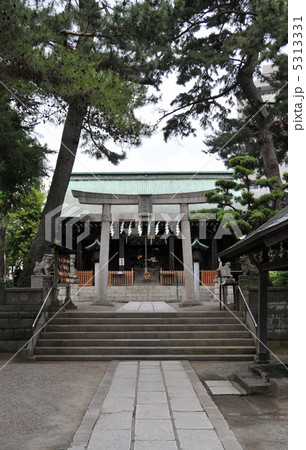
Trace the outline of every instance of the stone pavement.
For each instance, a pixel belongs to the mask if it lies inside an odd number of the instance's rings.
[[[174,312],[177,311],[165,302],[161,301],[157,302],[148,302],[142,301],[144,302],[129,302],[123,306],[119,307],[116,311],[117,312]]]
[[[97,391],[69,448],[73,450],[175,450],[237,450],[242,448],[221,413],[192,368],[188,361],[112,361]]]

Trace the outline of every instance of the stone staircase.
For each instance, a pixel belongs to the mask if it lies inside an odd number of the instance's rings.
[[[188,311],[152,313],[104,312],[91,312],[65,311],[54,317],[50,323],[41,334],[37,342],[34,355],[35,360],[43,361],[80,360],[88,361],[121,359],[128,360],[151,359],[178,359],[220,361],[245,361],[254,359],[255,347],[251,335],[239,321],[243,321],[242,313],[235,312],[239,320],[226,311]]]
[[[147,286],[139,285],[135,285],[131,286],[108,286],[108,300],[112,302],[119,302],[121,303],[133,301],[164,301],[168,303],[172,303],[179,302],[185,298],[184,286],[178,286],[178,290],[175,286],[169,286],[151,285]],[[94,286],[85,286],[71,285],[71,297],[73,297],[73,301],[80,302],[86,302],[95,301],[95,290]],[[199,288],[200,300],[205,302],[210,301],[216,302],[215,291],[215,286],[200,286]],[[58,299],[62,301],[66,298],[65,288],[61,288]]]

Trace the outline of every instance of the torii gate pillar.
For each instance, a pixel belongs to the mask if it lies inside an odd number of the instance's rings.
[[[114,306],[107,298],[108,267],[109,259],[109,253],[110,233],[109,229],[111,220],[111,204],[104,204],[102,212],[101,234],[100,245],[99,267],[98,284],[98,296],[94,304],[106,306]]]
[[[184,270],[185,290],[185,294],[186,298],[178,305],[182,307],[186,307],[200,304],[199,300],[195,299],[194,286],[194,281],[193,266],[192,255],[191,238],[190,223],[188,219],[189,211],[189,205],[185,203],[180,205],[180,210],[184,215],[181,220],[182,246],[183,256]]]

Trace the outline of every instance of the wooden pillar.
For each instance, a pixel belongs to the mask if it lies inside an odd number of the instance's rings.
[[[180,306],[188,306],[200,304],[200,302],[195,299],[194,288],[193,262],[192,257],[191,236],[190,223],[188,219],[189,209],[188,204],[180,204],[180,210],[184,215],[181,221],[182,247],[183,253],[184,273],[185,283],[185,287],[184,285],[186,299],[180,302]]]
[[[212,270],[216,270],[218,266],[217,251],[217,241],[214,237],[214,235],[213,234],[211,241],[211,249],[212,253],[211,268]]]
[[[169,236],[168,240],[169,242],[169,270],[175,270],[174,257],[174,236]]]
[[[82,245],[83,241],[81,241],[77,243],[77,253],[76,266],[77,270],[83,270],[84,265],[82,252]]]
[[[113,306],[113,304],[107,300],[107,292],[108,270],[109,255],[110,233],[111,209],[111,204],[104,204],[102,214],[101,232],[100,247],[99,265],[98,286],[98,299],[93,303],[101,305]]]
[[[257,335],[258,341],[257,339],[256,359],[255,359],[257,363],[269,363],[269,351],[267,348],[267,317],[268,283],[268,271],[266,270],[259,269],[259,276],[258,299],[258,318]]]

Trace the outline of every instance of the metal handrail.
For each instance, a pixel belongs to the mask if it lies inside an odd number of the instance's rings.
[[[51,293],[55,287],[55,283],[50,289],[47,294],[41,307],[34,321],[33,320],[32,329],[34,332],[37,323],[43,311],[44,311],[44,323],[45,325],[46,317],[46,305]]]
[[[237,287],[244,302],[245,306],[248,311],[248,313],[249,313],[255,327],[257,328],[257,323],[251,311],[249,306],[241,289],[239,285],[237,283]]]

